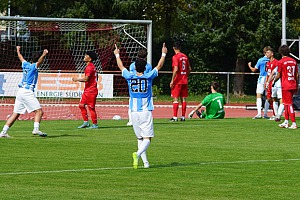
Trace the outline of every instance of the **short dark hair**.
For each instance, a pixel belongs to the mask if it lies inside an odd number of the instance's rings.
[[[136,71],[140,73],[144,72],[145,71],[147,62],[143,59],[137,59],[135,62]]]
[[[174,41],[173,44],[173,48],[178,49],[176,50],[181,50],[181,43],[178,41]]]
[[[138,58],[145,59],[147,58],[148,53],[146,49],[142,49],[138,52],[137,56]]]
[[[92,61],[99,59],[98,58],[98,56],[95,52],[91,51],[87,51],[86,54],[87,55],[92,59]]]
[[[213,81],[212,83],[211,81],[211,85],[214,89],[214,90],[218,91],[220,86],[218,82]]]
[[[38,61],[42,54],[41,52],[34,52],[36,53],[32,53],[31,59],[32,63],[34,63],[38,62]]]
[[[291,51],[288,45],[283,45],[281,46],[280,46],[278,50],[280,54],[282,54],[284,56],[290,56],[288,55],[292,52]]]

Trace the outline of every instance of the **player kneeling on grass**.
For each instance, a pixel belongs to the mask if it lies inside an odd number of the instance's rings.
[[[219,84],[216,82],[212,82],[210,87],[211,91],[211,94],[207,95],[204,99],[194,110],[190,112],[189,117],[190,118],[192,118],[195,112],[198,116],[199,118],[212,119],[222,119],[225,117],[225,113],[224,106],[226,103],[224,96],[220,93],[216,92],[219,90]],[[205,107],[205,112],[203,108],[200,113],[198,110],[201,108]]]
[[[138,161],[141,156],[144,163],[144,167],[147,168],[149,167],[149,163],[147,159],[146,152],[150,144],[151,138],[154,137],[153,122],[152,110],[154,109],[153,103],[152,90],[152,83],[154,78],[158,76],[158,72],[162,67],[164,63],[167,50],[164,42],[162,49],[162,54],[157,66],[154,69],[147,73],[144,73],[147,62],[143,59],[137,59],[135,63],[136,73],[131,73],[124,67],[122,62],[120,58],[119,50],[115,44],[115,48],[114,53],[116,57],[118,67],[122,72],[122,76],[127,80],[129,91],[130,96],[129,103],[129,108],[131,112],[133,128],[136,136],[138,140],[138,151],[132,154],[133,158],[133,166],[136,170],[138,167]]]
[[[10,127],[11,127],[21,114],[25,114],[26,110],[28,113],[35,112],[34,123],[34,128],[32,132],[33,135],[38,135],[42,137],[46,137],[48,135],[39,130],[40,123],[43,115],[43,111],[39,102],[34,93],[35,85],[37,84],[38,76],[38,70],[39,66],[43,63],[45,57],[49,50],[44,50],[42,55],[38,53],[33,54],[32,59],[32,63],[26,61],[20,52],[20,46],[16,46],[19,60],[22,62],[23,77],[21,82],[18,86],[19,88],[16,96],[13,114],[8,118],[6,123],[3,128],[2,132],[0,134],[0,138],[8,138],[10,137],[7,133]]]

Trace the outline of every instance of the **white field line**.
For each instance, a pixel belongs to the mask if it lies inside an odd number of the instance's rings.
[[[49,107],[78,107],[78,104],[54,104],[48,103],[50,104],[41,104],[42,106]],[[107,104],[99,105],[101,104],[96,104],[96,107],[128,107],[128,105],[126,104]],[[239,109],[246,109],[246,106],[225,106],[227,105],[223,106],[226,108]],[[171,105],[155,105],[154,103],[154,107],[159,108],[171,108],[174,107],[170,104]],[[14,106],[14,104],[1,104],[0,106]],[[187,105],[188,108],[195,108],[195,105],[191,106]]]
[[[38,171],[18,172],[0,172],[0,176],[11,175],[17,175],[36,174],[44,174],[57,173],[76,172],[96,171],[116,170],[121,170],[130,169],[134,169],[131,167],[115,167],[111,168],[98,168],[82,169],[78,169],[60,170],[42,171]],[[215,165],[234,164],[254,163],[262,163],[279,162],[283,162],[300,161],[300,158],[296,158],[294,159],[288,159],[268,160],[250,160],[238,161],[218,162],[206,162],[194,163],[191,165]],[[173,167],[183,167],[190,166],[190,164],[181,164],[179,163],[178,165],[174,165]],[[167,166],[161,166],[163,167],[156,166],[156,168],[163,168]],[[171,164],[170,167],[172,167],[173,166]]]

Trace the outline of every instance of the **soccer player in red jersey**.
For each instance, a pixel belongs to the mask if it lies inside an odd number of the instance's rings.
[[[181,47],[179,42],[174,42],[173,47],[175,54],[172,58],[172,72],[173,70],[172,78],[170,84],[171,92],[171,96],[173,99],[173,116],[170,121],[178,121],[177,114],[178,114],[179,102],[179,98],[180,98],[182,106],[182,112],[181,121],[185,121],[185,116],[187,104],[186,99],[188,96],[188,77],[190,73],[191,69],[191,68],[188,57],[184,54],[181,51]]]
[[[271,120],[275,120],[276,114],[274,110],[273,103],[275,103],[272,98],[272,87],[273,79],[271,78],[273,70],[277,67],[278,60],[274,58],[274,52],[272,48],[269,49],[269,54],[267,54],[267,56],[269,59],[269,60],[266,64],[266,70],[267,74],[265,86],[266,96],[266,101],[270,102],[269,103],[265,103],[264,112],[264,116],[267,116],[267,113],[270,105],[273,111],[273,116],[269,119]],[[277,109],[278,109],[278,103],[277,105]],[[277,112],[277,110],[275,111]]]
[[[87,65],[84,71],[85,74],[83,78],[75,78],[77,77],[72,78],[73,81],[78,82],[85,82],[85,87],[79,105],[84,122],[81,126],[77,127],[80,128],[87,128],[96,129],[98,128],[97,119],[97,114],[95,109],[96,99],[96,98],[98,94],[97,84],[98,78],[98,74],[95,66],[93,63],[93,61],[97,60],[97,56],[98,57],[96,53],[92,51],[88,51],[85,56],[84,59]],[[86,107],[87,106],[90,112],[93,125],[91,127],[88,121],[88,115]]]
[[[267,94],[267,98],[269,98],[270,90],[271,92],[271,96],[273,103],[273,110],[275,117],[276,118],[272,117],[269,119],[274,120],[277,122],[280,122],[280,119],[284,109],[284,106],[282,102],[282,95],[281,80],[276,81],[276,82],[272,88],[274,78],[276,77],[278,69],[278,61],[275,57],[274,59],[274,53],[272,49],[270,56],[269,54],[269,58],[270,60],[271,61],[267,62],[267,68],[269,69],[270,66],[270,70],[268,70],[268,75],[266,83]],[[270,71],[270,76],[269,74]],[[279,102],[279,106],[278,104]]]
[[[297,92],[298,88],[298,69],[296,61],[293,58],[289,57],[290,52],[290,48],[286,45],[282,45],[279,49],[279,53],[282,55],[282,59],[279,60],[278,65],[278,73],[274,81],[275,83],[280,77],[281,79],[282,93],[282,98],[285,110],[285,121],[281,124],[278,125],[283,128],[297,129],[297,126],[295,117],[295,113],[293,107],[293,95]],[[292,124],[289,128],[289,126],[288,121],[290,117]]]

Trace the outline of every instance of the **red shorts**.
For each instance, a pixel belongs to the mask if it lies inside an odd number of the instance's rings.
[[[172,98],[183,97],[185,98],[188,97],[188,85],[186,84],[176,84],[171,90],[171,96]]]
[[[282,100],[285,106],[286,105],[292,105],[293,103],[293,95],[298,91],[296,90],[282,90]]]
[[[82,95],[80,102],[80,104],[87,105],[92,108],[95,108],[97,93],[90,93],[84,92]]]

